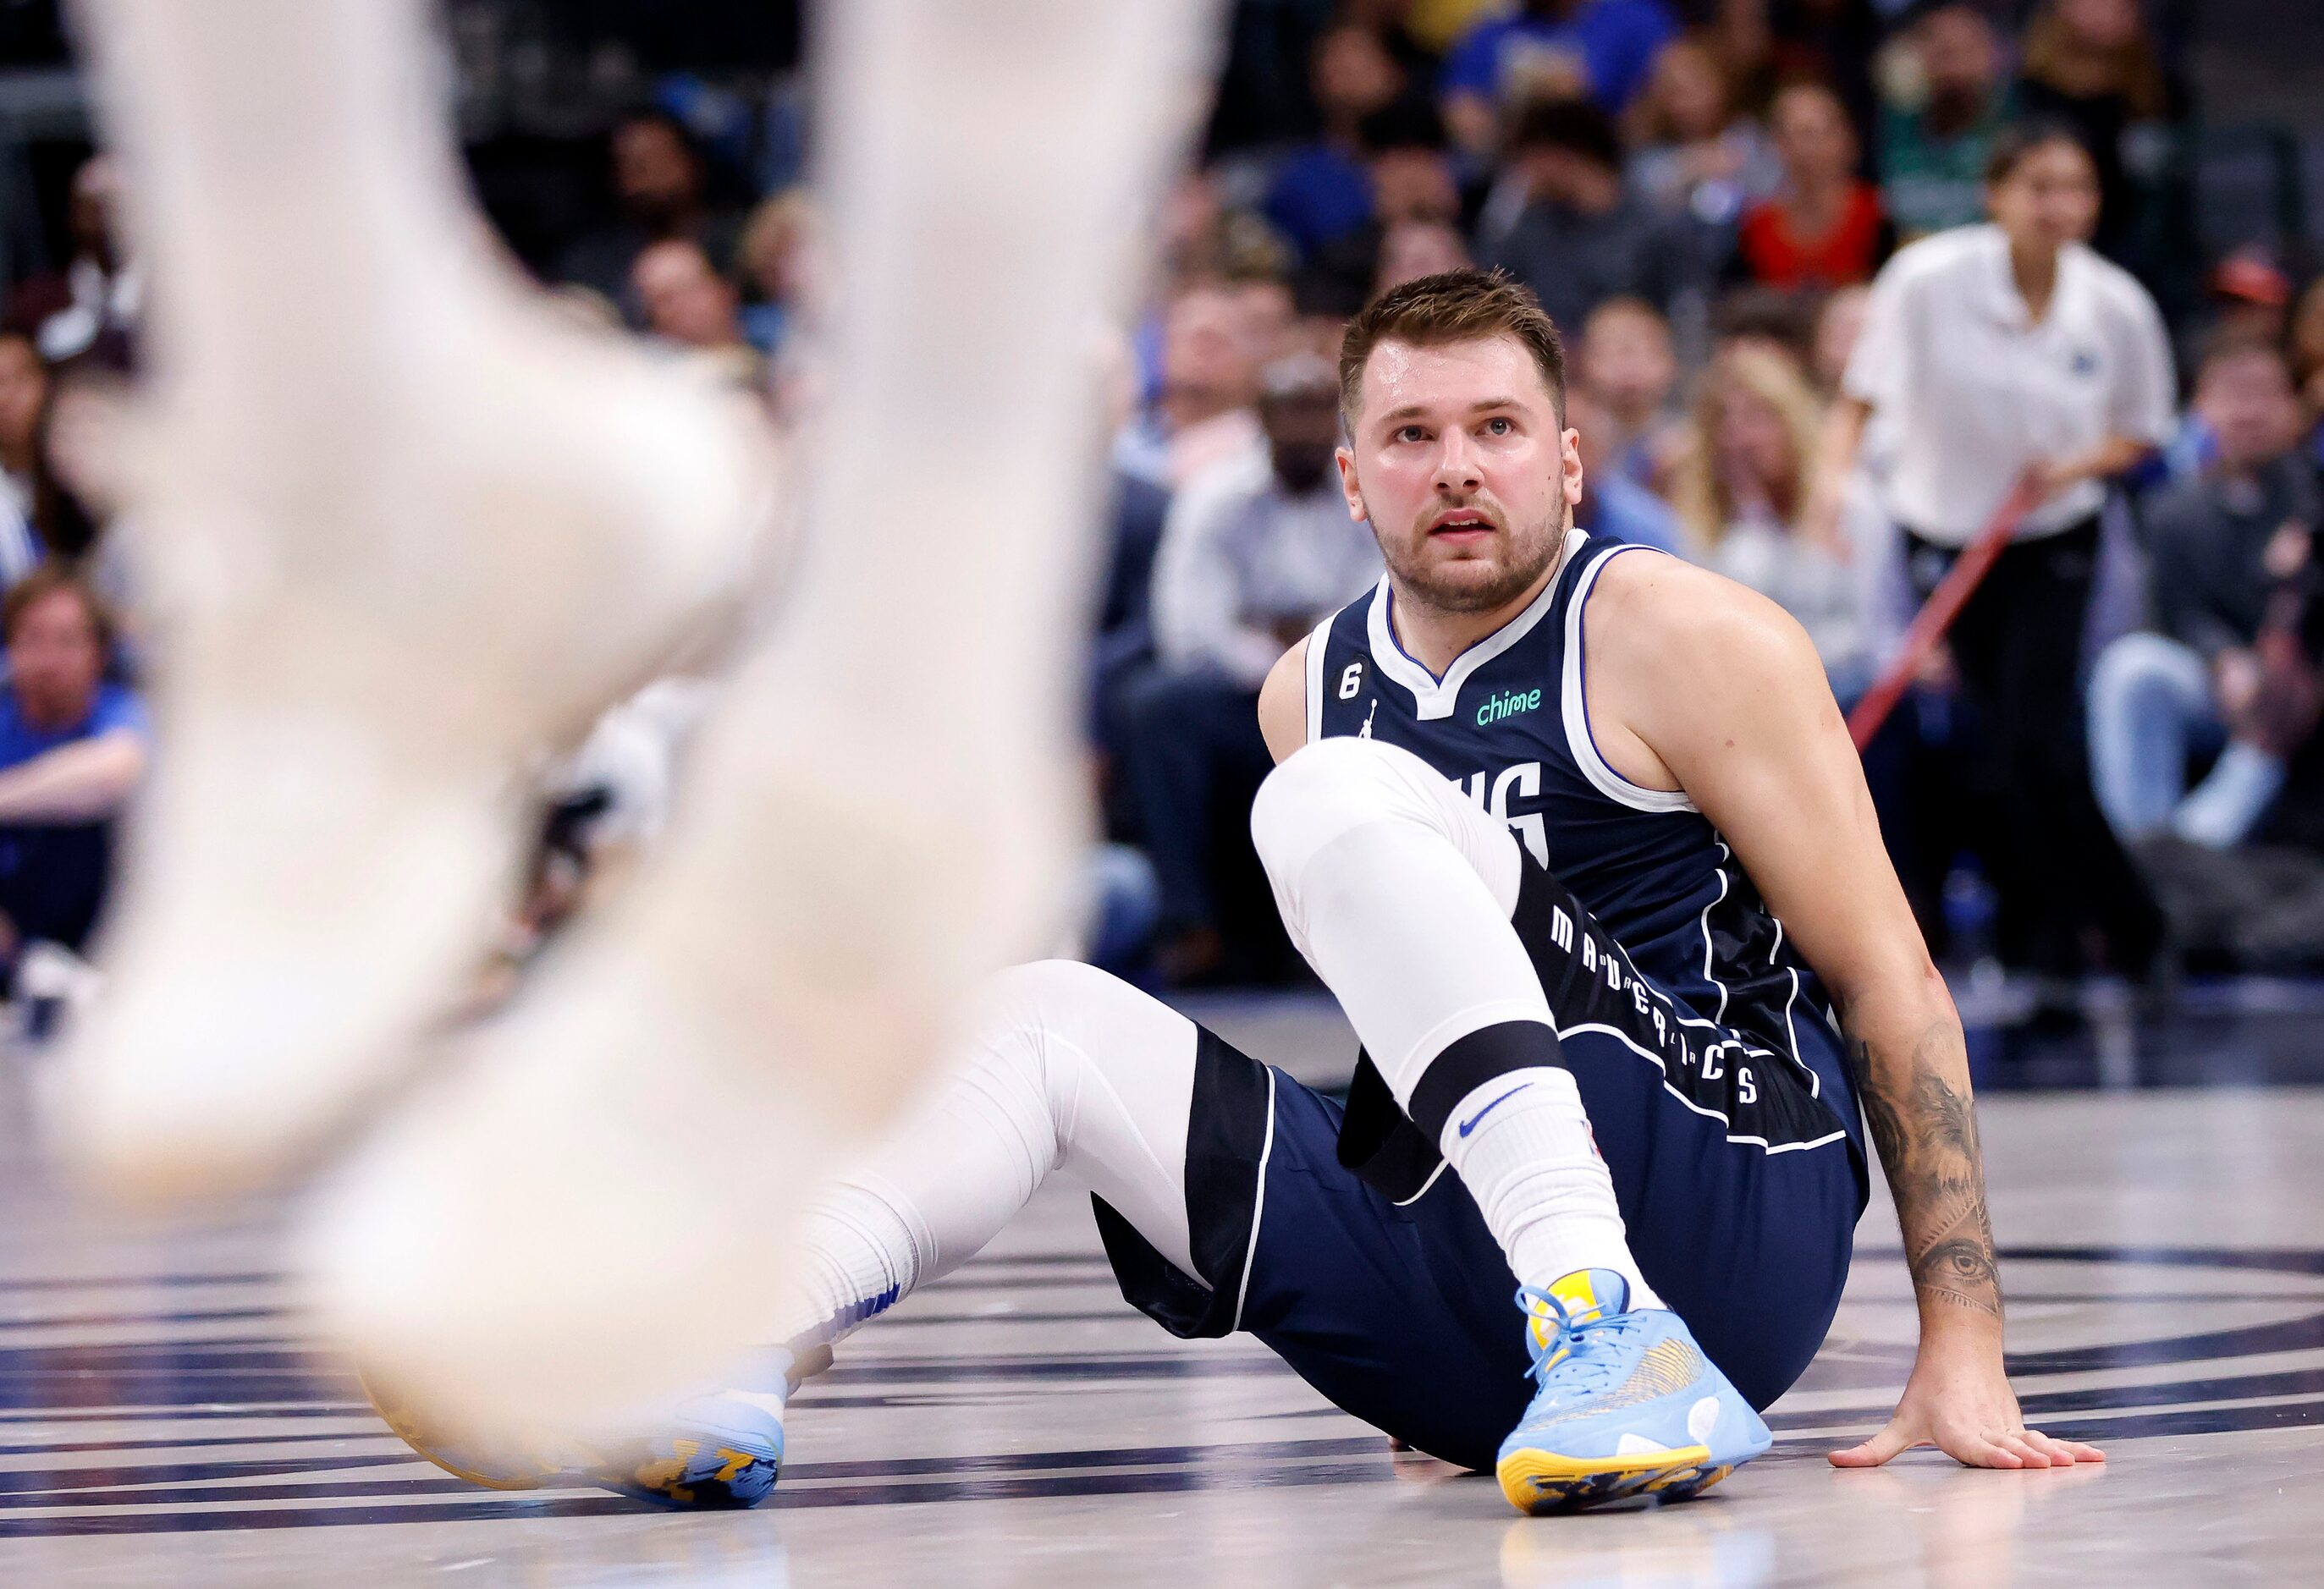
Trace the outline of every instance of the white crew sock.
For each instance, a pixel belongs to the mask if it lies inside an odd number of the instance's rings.
[[[1573,1272],[1596,1268],[1621,1273],[1629,1284],[1632,1308],[1665,1306],[1644,1279],[1628,1246],[1625,1227],[1605,1164],[1598,1153],[1573,1077],[1563,1068],[1546,1066],[1506,1071],[1471,1090],[1452,1112],[1439,1140],[1446,1157],[1470,1190],[1522,1284],[1543,1290]]]

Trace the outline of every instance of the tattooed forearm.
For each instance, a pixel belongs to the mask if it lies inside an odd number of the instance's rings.
[[[1980,1145],[1970,1098],[1944,1074],[1947,1070],[1965,1070],[1965,1062],[1949,1063],[1960,1051],[1959,1031],[1949,1024],[1927,1031],[1904,1063],[1877,1064],[1869,1042],[1853,1038],[1849,1052],[1867,1124],[1894,1196],[1916,1291],[1922,1300],[1999,1316],[2002,1303],[1984,1190]]]

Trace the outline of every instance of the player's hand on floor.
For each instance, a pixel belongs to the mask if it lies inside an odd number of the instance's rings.
[[[1831,1452],[1829,1461],[1838,1467],[1877,1467],[1904,1450],[1931,1444],[1969,1466],[1997,1468],[2045,1468],[2105,1461],[2097,1447],[2025,1428],[2017,1401],[1995,1355],[1955,1360],[1933,1359],[1924,1349],[1891,1420],[1872,1437],[1853,1447]]]

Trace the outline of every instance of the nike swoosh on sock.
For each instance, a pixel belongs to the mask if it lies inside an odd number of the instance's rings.
[[[1530,1082],[1521,1084],[1490,1101],[1469,1119],[1457,1125],[1457,1135],[1464,1140],[1483,1118],[1501,1103],[1530,1086]]]

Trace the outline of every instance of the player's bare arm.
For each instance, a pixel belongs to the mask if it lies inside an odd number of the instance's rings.
[[[1308,642],[1305,638],[1292,647],[1272,667],[1261,688],[1257,710],[1263,736],[1272,758],[1279,764],[1305,743],[1306,736],[1305,713],[1305,675]]]
[[[1765,597],[1670,557],[1634,555],[1611,559],[1586,613],[1588,712],[1601,752],[1618,773],[1645,787],[1683,788],[1719,831],[1837,1001],[1867,1119],[1896,1206],[1919,1307],[1922,1345],[1911,1382],[1893,1420],[1870,1441],[1831,1457],[1840,1465],[1876,1465],[1911,1446],[1932,1442],[1965,1463],[1993,1467],[2045,1466],[2100,1458],[2093,1448],[2025,1430],[2002,1368],[2002,1308],[1961,1026],[1943,980],[1933,966],[1884,848],[1860,766],[1812,647],[1797,623]]]

